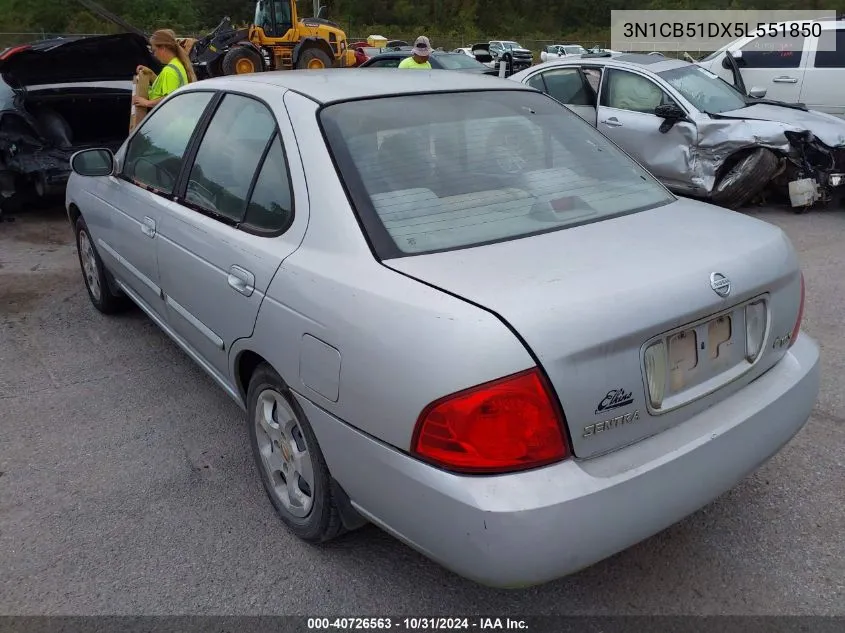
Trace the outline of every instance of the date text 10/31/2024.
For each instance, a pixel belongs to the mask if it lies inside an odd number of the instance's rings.
[[[525,620],[508,618],[474,617],[470,618],[464,617],[384,617],[380,618],[372,617],[341,617],[337,618],[308,618],[307,627],[309,631],[321,631],[397,630],[401,631],[422,630],[528,630],[528,625]]]

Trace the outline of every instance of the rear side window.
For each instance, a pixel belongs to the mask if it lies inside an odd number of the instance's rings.
[[[263,154],[276,129],[274,116],[265,105],[255,99],[227,93],[217,109],[200,144],[188,181],[185,200],[211,213],[236,223],[243,219],[251,186]]]
[[[214,95],[212,92],[190,92],[173,97],[148,116],[128,145],[122,175],[128,179],[162,193],[172,193],[182,165],[183,155],[197,124]]]
[[[577,68],[568,68],[548,71],[543,76],[548,94],[562,103],[572,105],[595,105],[592,96],[588,91],[580,72]]]
[[[286,159],[280,137],[276,134],[267,154],[254,186],[243,223],[262,232],[277,232],[286,228],[292,218],[293,206]]]
[[[663,205],[675,199],[644,170],[589,124],[547,95],[524,90],[497,90],[481,92],[430,94],[352,101],[331,105],[320,111],[322,125],[353,203],[380,259],[460,248],[552,231]]]
[[[801,62],[805,38],[777,35],[755,38],[742,48],[742,56],[738,63],[740,67],[755,68],[798,68]]]
[[[397,68],[402,60],[399,58],[388,58],[374,61],[369,67],[392,68]]]
[[[814,68],[845,68],[845,29],[839,28],[834,30],[824,30],[819,38],[817,50],[815,54]]]

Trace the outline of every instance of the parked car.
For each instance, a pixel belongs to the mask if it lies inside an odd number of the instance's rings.
[[[791,34],[759,37],[748,37],[737,40],[697,62],[698,64],[738,87],[744,93],[764,94],[767,98],[792,103],[802,103],[811,109],[845,117],[845,19],[801,22],[809,36],[799,35],[793,38]]]
[[[472,55],[479,61],[492,68],[497,69],[500,62],[507,63],[511,74],[529,67],[533,64],[533,54],[518,43],[513,41],[489,41],[491,42],[474,44],[471,48]]]
[[[157,106],[115,154],[106,148],[77,152],[67,192],[67,213],[75,228],[83,277],[93,306],[108,315],[132,299],[245,410],[258,474],[274,507],[291,532],[308,541],[325,541],[368,520],[457,573],[492,586],[531,586],[579,570],[666,528],[728,490],[779,450],[806,423],[819,391],[819,349],[800,329],[805,289],[797,255],[785,233],[772,224],[673,195],[611,142],[555,100],[519,83],[474,74],[398,72],[390,78],[366,69],[329,69],[215,78],[183,87]]]
[[[845,180],[845,122],[830,115],[759,98],[748,97],[723,80],[695,64],[662,56],[630,54],[565,59],[536,66],[509,78],[544,91],[574,110],[646,167],[670,189],[683,195],[705,198],[725,207],[738,208],[768,190],[789,199],[794,207],[803,210],[815,202],[831,200]]]
[[[546,46],[540,55],[541,57],[541,62],[544,62],[562,58],[569,56],[587,54],[588,51],[581,45],[567,44],[560,44]]]
[[[497,70],[492,69],[476,60],[459,53],[434,51],[430,56],[429,60],[433,69],[452,70],[463,72],[476,73],[497,76]],[[409,50],[399,50],[383,53],[369,59],[361,64],[361,68],[397,68],[402,60],[412,55],[414,51]]]
[[[54,38],[6,48],[0,55],[0,214],[17,211],[23,202],[32,197],[62,196],[70,170],[69,159],[75,150],[93,146],[117,149],[128,134],[133,76],[138,65],[143,64],[158,72],[162,66],[152,55],[145,40],[136,34],[119,34],[96,37]]]
[[[458,53],[473,57],[473,55],[471,47],[460,47],[462,48],[457,48],[452,51],[454,53]]]

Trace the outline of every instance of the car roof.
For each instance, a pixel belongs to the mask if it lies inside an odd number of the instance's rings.
[[[515,89],[535,90],[526,85],[481,74],[438,71],[429,72],[417,70],[398,73],[396,69],[370,68],[333,68],[274,71],[219,77],[196,82],[198,87],[225,90],[237,90],[248,91],[249,83],[274,86],[291,90],[322,104],[358,99],[409,94],[447,92],[461,92],[479,90],[511,90]]]
[[[636,67],[643,68],[655,73],[659,73],[681,67],[692,66],[692,64],[683,60],[654,55],[633,53],[622,53],[624,54],[606,56],[598,55],[591,55],[551,61],[532,67],[531,70],[535,70],[539,67],[568,66],[587,62],[592,65],[604,65],[620,67]]]

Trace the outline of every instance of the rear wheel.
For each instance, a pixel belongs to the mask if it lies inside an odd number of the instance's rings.
[[[317,69],[328,68],[332,66],[332,59],[326,52],[316,47],[312,47],[303,51],[300,55],[296,65],[296,69]]]
[[[257,367],[250,381],[247,395],[250,440],[256,465],[267,495],[282,520],[294,534],[305,541],[317,543],[333,539],[345,531],[331,485],[331,477],[316,438],[303,412],[278,373],[265,363]]]
[[[222,66],[223,74],[228,75],[247,74],[262,71],[261,59],[259,55],[252,49],[242,46],[237,46],[228,51],[223,59]]]

